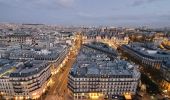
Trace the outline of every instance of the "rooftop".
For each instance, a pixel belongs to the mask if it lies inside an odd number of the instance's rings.
[[[45,68],[50,64],[46,61],[39,61],[35,60],[37,61],[34,60],[33,61],[29,61],[25,63],[20,67],[15,70],[17,71],[12,72],[10,75],[10,77],[25,77],[36,74],[42,70],[43,69]]]
[[[4,76],[8,76],[9,74],[15,70],[15,68],[19,66],[19,64],[22,64],[17,62],[7,60],[1,59],[1,61],[4,61],[3,65],[0,66],[0,77]]]
[[[53,60],[57,59],[62,51],[68,47],[64,45],[58,45],[57,47],[50,49],[45,49],[33,47],[25,48],[13,50],[10,51],[10,59],[18,59],[27,58],[31,58],[37,60],[41,60],[41,58],[44,60]]]
[[[0,67],[13,61],[5,59],[0,59]]]
[[[25,77],[36,74],[42,70],[43,69],[45,68],[50,64],[46,61],[41,61],[35,60],[37,61],[33,60],[30,60],[32,61],[22,62],[16,62],[12,61],[8,63],[7,63],[0,67],[0,77]]]
[[[113,56],[117,57],[118,55],[117,51],[112,48],[108,45],[104,43],[98,42],[92,42],[94,43],[90,43],[86,45],[85,46],[98,50],[110,55],[111,54]]]
[[[133,77],[134,74],[138,73],[135,68],[136,66],[125,61],[116,59],[112,60],[104,53],[94,49],[90,48],[86,46],[83,46],[77,58],[75,63],[72,68],[70,72],[71,75],[77,77],[89,77],[93,76],[98,77],[109,77],[107,76],[115,77],[120,76],[129,77]]]
[[[151,47],[153,46],[147,47],[150,45],[146,45],[141,43],[132,43],[128,45],[126,45],[135,51],[141,53],[143,55],[154,58],[157,57],[155,58],[162,57],[166,57],[170,58],[170,52],[161,50],[157,48],[153,47],[155,46]]]
[[[168,68],[169,71],[170,69],[170,62],[168,61],[164,61],[163,65],[167,68]]]

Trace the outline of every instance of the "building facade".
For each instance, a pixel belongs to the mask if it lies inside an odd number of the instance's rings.
[[[160,71],[161,69],[161,73],[163,78],[161,82],[161,87],[165,90],[162,92],[168,93],[166,94],[170,95],[170,63],[168,60],[166,63],[165,61],[162,65]]]
[[[5,36],[0,36],[0,39],[1,43],[8,44],[17,44],[15,43],[22,44],[27,44],[31,45],[34,41],[33,37],[31,35],[19,33],[13,33],[15,34],[3,35]]]
[[[140,73],[137,69],[137,66],[136,66],[125,61],[117,60],[119,59],[112,60],[104,53],[101,52],[87,47],[83,47],[80,52],[75,63],[72,68],[69,75],[68,86],[69,89],[73,98],[78,100],[81,99],[88,99],[111,98],[115,98],[118,96],[123,96],[126,94],[133,95],[137,92],[136,91],[140,77]]]
[[[166,60],[170,59],[170,53],[168,52],[153,48],[149,46],[146,47],[145,44],[139,43],[131,43],[133,44],[124,45],[119,48],[125,53],[129,54],[130,56],[131,57],[136,60],[142,64],[149,66],[155,69],[160,69],[161,66],[163,61],[168,61]]]
[[[9,67],[4,66],[1,70],[0,84],[0,88],[1,94],[5,99],[36,99],[38,98],[46,91],[49,84],[51,73],[49,63],[42,61],[30,61],[22,63],[23,62],[21,62],[10,65],[7,66]]]

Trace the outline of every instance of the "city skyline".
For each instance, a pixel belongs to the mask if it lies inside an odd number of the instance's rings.
[[[103,0],[85,0],[87,1],[81,0],[28,0],[30,1],[24,0],[0,0],[0,11],[1,13],[0,18],[0,22],[19,23],[31,23],[48,24],[69,25],[107,25],[122,26],[135,27],[139,26],[160,27],[167,27],[170,25],[169,16],[170,18],[169,12],[170,12],[169,8],[168,10],[170,1],[168,0],[129,0],[107,0],[107,2]]]
[[[156,30],[144,28],[102,27],[61,27],[51,25],[33,24],[0,24],[0,100],[7,100],[11,99],[20,100],[90,100],[112,100],[110,99],[119,100],[169,100],[170,98],[170,36],[170,32],[165,29]]]

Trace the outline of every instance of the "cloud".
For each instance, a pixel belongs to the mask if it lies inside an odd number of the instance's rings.
[[[76,0],[57,0],[58,4],[59,4],[64,7],[69,7],[73,5],[75,1]]]
[[[84,24],[121,24],[119,25],[130,24],[139,25],[145,23],[152,23],[152,24],[160,26],[159,23],[161,23],[165,25],[169,25],[170,21],[170,13],[168,7],[169,9],[168,0],[167,1],[167,3],[160,3],[165,1],[162,0],[161,2],[156,2],[160,0],[108,0],[108,3],[103,0],[0,0],[0,22],[19,22],[40,23],[52,23],[59,24],[57,23],[64,24],[62,23],[71,24],[77,23]],[[160,6],[156,6],[154,5],[150,5],[148,4],[153,4],[156,3]],[[147,6],[145,7],[141,7],[141,5]],[[137,6],[134,10],[133,6]]]
[[[152,3],[156,1],[159,1],[157,0],[135,0],[134,2],[133,0],[132,6],[139,6],[145,4]]]
[[[53,8],[68,8],[72,6],[73,6],[73,5],[75,1],[76,0],[0,0],[0,4],[3,5],[4,5],[12,7],[24,7],[22,8],[28,7],[28,8],[32,7],[37,8],[41,8],[46,9],[47,7],[47,9],[51,8],[55,9]]]
[[[78,12],[77,15],[84,18],[96,18],[98,16],[88,13],[82,12]]]
[[[88,21],[86,20],[94,21],[96,20],[100,22],[103,21],[101,22],[106,21],[108,21],[108,23],[111,22],[120,22],[124,23],[122,22],[135,23],[143,23],[146,22],[144,23],[154,22],[152,23],[159,22],[163,22],[161,23],[165,22],[168,23],[170,19],[170,14],[146,14],[148,13],[142,14],[135,14],[131,15],[125,14],[121,15],[123,14],[112,14],[106,15],[100,14],[90,13],[84,12],[81,12],[77,13],[77,16],[82,19]]]

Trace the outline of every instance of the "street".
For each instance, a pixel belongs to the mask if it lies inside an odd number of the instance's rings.
[[[79,37],[75,40],[75,44],[72,48],[72,50],[70,50],[70,52],[68,56],[68,60],[66,57],[67,60],[64,61],[66,61],[57,73],[51,77],[52,81],[52,85],[49,90],[45,99],[46,100],[71,100],[71,98],[68,93],[67,85],[68,79],[68,75],[71,68],[75,61],[77,55],[80,48],[81,42],[79,38]]]

